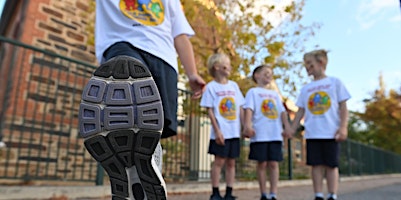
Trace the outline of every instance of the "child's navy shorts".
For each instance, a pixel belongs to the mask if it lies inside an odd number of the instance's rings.
[[[208,153],[211,154],[222,157],[227,158],[238,158],[240,154],[240,139],[238,138],[233,138],[231,139],[227,139],[225,140],[225,144],[224,146],[220,145],[217,144],[215,140],[210,140]]]
[[[163,132],[161,137],[164,138],[172,136],[177,134],[177,106],[178,90],[177,85],[178,77],[177,73],[173,67],[163,60],[156,56],[146,52],[133,46],[127,42],[117,42],[108,48],[103,55],[106,61],[116,56],[123,55],[130,56],[135,58],[139,60],[148,67],[157,86],[161,97],[163,107],[164,117],[164,125]]]
[[[340,151],[339,143],[334,140],[336,139],[308,139],[306,140],[307,150],[307,165],[315,166],[320,165],[328,166],[333,168],[338,167],[339,163],[339,149]]]
[[[283,160],[282,146],[282,142],[280,141],[270,141],[268,142],[252,142],[250,145],[250,152],[248,158],[251,160],[255,160],[259,162],[268,161],[275,161],[279,162]]]

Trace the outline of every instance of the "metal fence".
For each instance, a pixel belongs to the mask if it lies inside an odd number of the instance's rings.
[[[0,150],[0,180],[35,181],[43,180],[93,182],[102,185],[104,172],[92,157],[88,154],[78,133],[78,111],[82,90],[95,68],[94,66],[5,38],[0,36],[0,133],[8,147]],[[205,111],[199,105],[199,101],[191,100],[190,93],[184,90],[179,90],[179,105],[178,112],[179,120],[178,135],[161,141],[163,148],[163,174],[167,182],[178,182],[192,180],[209,180],[213,157],[207,154],[210,130],[210,122]],[[385,173],[401,173],[401,156],[352,141],[343,144],[340,170],[343,175],[355,175]],[[285,142],[283,148],[285,160],[280,163],[281,179],[304,178],[309,176],[308,168],[304,165],[305,159],[304,142],[300,138]],[[256,163],[247,159],[249,148],[249,141],[242,139],[241,155],[237,162],[237,180],[256,180],[255,168]]]
[[[401,155],[368,145],[359,142],[348,140],[342,144],[341,148],[340,169],[341,175],[350,176],[361,175],[378,174],[401,173]]]

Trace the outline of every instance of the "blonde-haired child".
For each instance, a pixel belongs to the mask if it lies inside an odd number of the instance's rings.
[[[222,200],[219,191],[220,172],[225,164],[226,193],[224,197],[225,200],[236,199],[232,194],[233,187],[235,179],[235,159],[239,157],[240,151],[240,132],[243,113],[242,106],[244,102],[244,98],[237,83],[228,79],[232,69],[229,56],[220,52],[209,57],[208,62],[208,69],[211,76],[215,79],[207,84],[205,92],[202,97],[200,105],[203,107],[207,108],[209,117],[212,125],[211,130],[210,141],[208,153],[214,155],[214,161],[211,171],[212,193],[210,200]]]
[[[306,70],[309,76],[313,76],[313,81],[302,88],[296,104],[299,108],[292,125],[292,129],[296,130],[299,125],[301,118],[305,117],[304,128],[305,126],[305,135],[307,146],[307,164],[312,166],[312,173],[313,187],[315,194],[315,200],[324,200],[323,189],[323,180],[326,176],[328,192],[327,199],[332,200],[337,199],[337,195],[339,174],[338,170],[339,158],[339,142],[346,140],[347,136],[347,125],[348,111],[346,101],[351,97],[348,91],[343,84],[338,78],[327,76],[325,72],[328,63],[327,50],[320,49],[306,53],[303,57]]]

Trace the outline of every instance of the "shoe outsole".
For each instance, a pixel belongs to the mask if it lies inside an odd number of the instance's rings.
[[[149,70],[139,60],[126,56],[118,56],[101,65],[95,72],[84,89],[79,111],[79,131],[84,140],[85,147],[95,160],[99,162],[108,174],[110,180],[112,197],[113,200],[127,199],[146,200],[162,200],[167,198],[163,179],[152,161],[152,156],[160,139],[164,120],[161,100],[158,90]]]

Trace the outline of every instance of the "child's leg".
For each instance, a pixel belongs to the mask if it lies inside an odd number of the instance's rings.
[[[265,162],[258,162],[257,167],[257,176],[259,184],[259,187],[261,194],[267,194],[266,185],[266,173],[267,161],[263,161]]]
[[[226,177],[226,181],[227,187],[233,187],[235,180],[235,159],[231,158],[227,158],[226,161],[226,169],[225,173]]]
[[[312,175],[313,187],[315,194],[318,193],[323,193],[323,185],[324,171],[325,167],[321,165],[315,165],[317,166],[312,166]]]
[[[225,158],[219,156],[215,156],[215,159],[213,163],[211,171],[211,175],[212,187],[219,187],[220,178],[221,170],[224,165],[225,161]]]
[[[331,194],[337,194],[338,188],[338,184],[339,174],[338,167],[333,167],[335,168],[330,167],[326,167],[326,175],[327,185],[328,193]]]
[[[279,171],[278,162],[274,161],[270,161],[266,163],[268,164],[267,165],[269,170],[269,174],[270,190],[270,194],[277,194],[278,189],[279,175]]]

